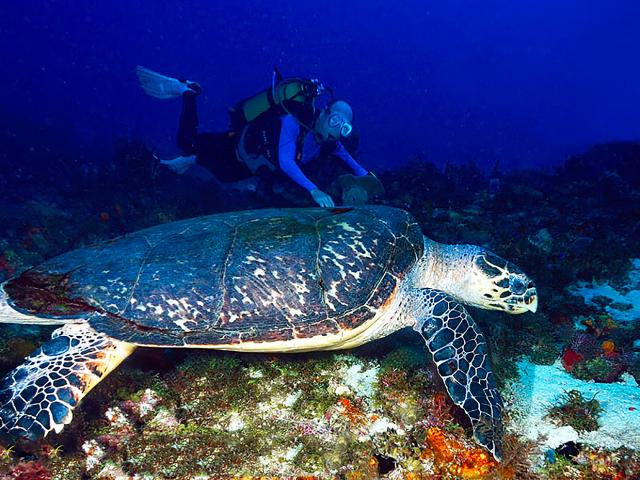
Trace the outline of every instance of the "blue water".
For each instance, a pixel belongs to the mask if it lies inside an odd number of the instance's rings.
[[[416,155],[440,165],[447,161],[475,161],[488,168],[498,159],[502,166],[543,168],[560,162],[570,153],[580,152],[592,144],[615,139],[638,139],[640,120],[640,65],[638,59],[640,3],[636,1],[601,2],[573,0],[461,2],[302,1],[191,1],[114,0],[107,2],[75,1],[4,2],[0,10],[0,113],[4,125],[24,121],[24,130],[43,124],[57,141],[68,146],[78,158],[109,158],[114,138],[136,136],[166,156],[179,153],[173,143],[180,102],[162,102],[146,97],[137,86],[134,70],[136,64],[199,81],[205,89],[200,102],[202,126],[213,129],[226,126],[226,107],[270,84],[272,66],[278,64],[285,74],[318,77],[335,88],[338,95],[353,101],[361,137],[361,161],[373,169],[389,168]],[[4,157],[1,162],[5,173],[21,160]]]

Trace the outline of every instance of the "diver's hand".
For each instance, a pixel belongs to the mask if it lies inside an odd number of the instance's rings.
[[[331,197],[319,189],[316,188],[310,191],[310,193],[314,201],[321,207],[326,207],[331,208],[335,206],[335,205]]]

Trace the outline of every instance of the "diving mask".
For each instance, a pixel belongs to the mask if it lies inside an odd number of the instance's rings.
[[[349,136],[353,128],[351,124],[341,114],[336,112],[333,112],[328,115],[327,122],[328,127],[334,130],[339,131],[341,136],[345,137]]]

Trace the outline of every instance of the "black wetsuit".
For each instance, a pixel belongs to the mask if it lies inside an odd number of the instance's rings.
[[[236,157],[236,150],[239,134],[233,131],[221,132],[198,132],[199,123],[196,102],[197,95],[191,92],[187,92],[182,96],[183,106],[180,116],[177,138],[177,146],[187,155],[196,155],[197,163],[211,171],[221,182],[234,182],[248,178],[253,175],[247,166]]]

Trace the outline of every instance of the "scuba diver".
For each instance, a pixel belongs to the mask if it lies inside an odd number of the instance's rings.
[[[240,182],[252,177],[271,178],[280,170],[309,193],[315,203],[322,207],[335,207],[333,199],[306,176],[301,167],[321,155],[332,154],[342,160],[354,174],[350,176],[364,185],[379,184],[380,188],[374,189],[378,193],[381,187],[379,180],[356,161],[342,143],[353,133],[353,111],[345,100],[331,99],[324,108],[318,108],[316,100],[330,91],[316,79],[285,78],[275,68],[271,87],[229,108],[230,130],[223,132],[200,132],[195,98],[203,91],[198,83],[165,76],[138,65],[137,73],[141,86],[148,95],[162,99],[182,97],[183,103],[176,142],[185,155],[160,162],[180,175],[195,164],[204,166],[222,183]]]

